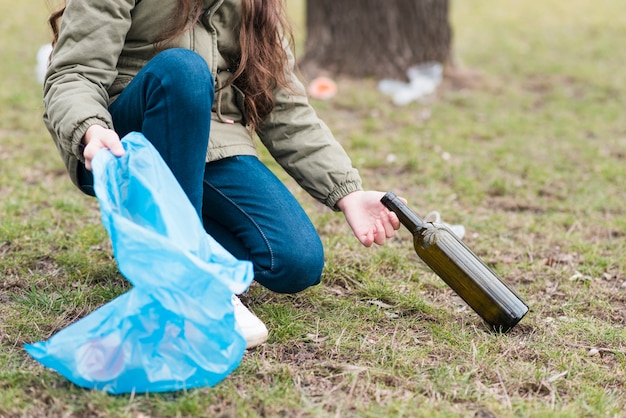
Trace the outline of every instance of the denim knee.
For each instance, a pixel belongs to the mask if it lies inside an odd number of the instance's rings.
[[[214,80],[207,63],[199,54],[191,50],[182,48],[171,48],[163,51],[156,55],[150,62],[149,71],[157,77],[164,88],[168,89],[168,95],[174,95],[182,99],[180,103],[186,103],[195,111],[203,111],[202,107],[206,104],[206,98],[210,97],[209,112],[214,99]]]
[[[324,254],[321,242],[317,245],[308,245],[307,248],[300,248],[296,245],[285,245],[284,251],[272,254],[272,269],[255,273],[255,280],[270,290],[279,293],[295,294],[320,283],[322,271],[324,266]]]

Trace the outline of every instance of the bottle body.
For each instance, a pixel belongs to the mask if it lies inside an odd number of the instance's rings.
[[[528,311],[528,307],[515,292],[510,289],[494,272],[443,224],[424,222],[399,199],[393,193],[389,192],[382,198],[382,203],[397,214],[402,223],[413,234],[415,251],[422,260],[486,322],[496,331],[505,332],[514,327]]]

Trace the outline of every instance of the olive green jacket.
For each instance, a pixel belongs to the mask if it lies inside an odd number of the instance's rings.
[[[69,0],[62,22],[59,40],[54,50],[44,86],[44,121],[56,144],[73,181],[77,184],[76,167],[83,161],[81,141],[87,128],[95,123],[114,129],[107,107],[155,53],[154,40],[166,25],[178,1],[172,0],[109,0],[105,1]],[[361,188],[361,179],[346,153],[308,103],[304,87],[293,73],[294,57],[287,47],[290,59],[289,77],[294,86],[289,92],[278,88],[275,92],[276,106],[270,115],[261,122],[256,132],[261,141],[280,165],[313,197],[336,211],[335,202],[347,194]],[[202,18],[195,26],[168,46],[194,50],[205,59],[215,79],[216,87],[225,86],[231,74],[228,63],[235,62],[240,50],[237,39],[241,4],[240,0],[205,0]],[[213,107],[207,162],[235,155],[257,155],[254,136],[246,126],[242,92],[232,85],[217,92]]]

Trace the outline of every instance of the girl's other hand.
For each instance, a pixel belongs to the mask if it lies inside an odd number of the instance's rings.
[[[118,134],[114,130],[106,128],[100,125],[92,125],[87,130],[83,138],[83,142],[85,146],[83,153],[85,161],[85,166],[88,170],[92,171],[91,161],[101,149],[108,149],[116,156],[121,156],[125,152]]]
[[[387,209],[380,201],[385,193],[376,191],[356,191],[345,196],[337,202],[337,207],[342,210],[347,221],[357,239],[366,247],[370,247],[374,243],[383,246],[387,238],[393,237],[401,225],[400,221],[395,213]]]

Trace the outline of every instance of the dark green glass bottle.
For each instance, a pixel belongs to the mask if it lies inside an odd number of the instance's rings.
[[[514,327],[528,311],[528,307],[515,292],[505,285],[492,269],[483,262],[448,228],[440,223],[425,222],[410,209],[393,192],[389,192],[380,200],[388,209],[396,213],[402,224],[409,229],[414,238],[414,248],[421,259],[463,299],[476,313],[496,331],[505,332]]]

